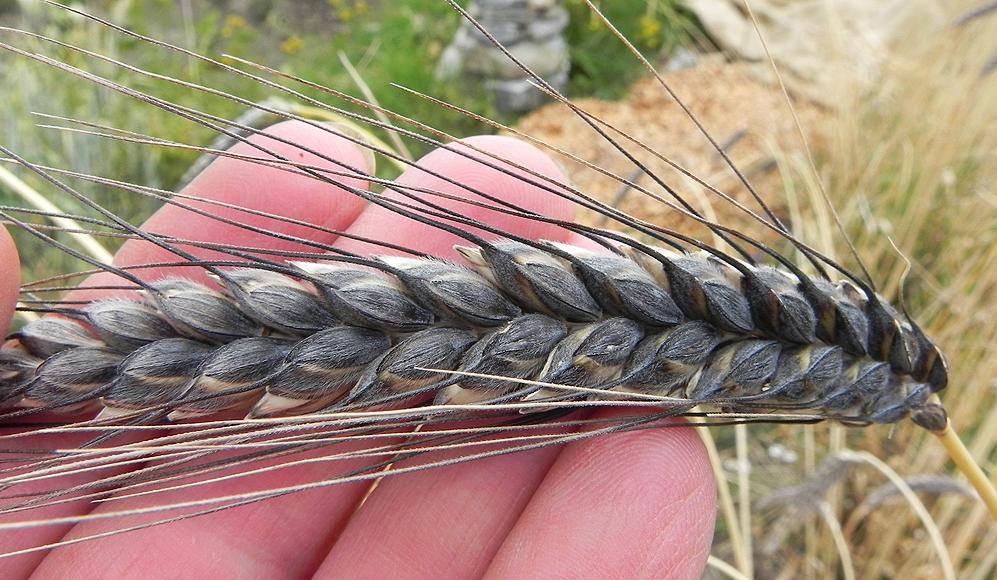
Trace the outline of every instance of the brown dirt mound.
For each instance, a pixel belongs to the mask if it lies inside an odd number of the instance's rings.
[[[745,66],[713,61],[666,75],[665,79],[720,144],[730,143],[728,154],[770,206],[785,220],[786,210],[777,160],[783,154],[803,149],[791,114],[782,92],[750,77]],[[587,98],[576,101],[580,107],[696,175],[751,208],[756,214],[762,211],[715,150],[655,79],[646,79],[635,84],[628,97],[616,103]],[[522,119],[516,129],[621,176],[631,179],[636,167],[562,104],[551,104]],[[625,148],[706,216],[713,216],[717,222],[744,230],[765,241],[775,237],[737,208],[633,143],[614,135]],[[705,238],[703,227],[669,207],[631,188],[616,206],[630,214],[663,227],[669,227]],[[565,156],[558,157],[577,188],[606,203],[614,203],[622,187],[619,182]],[[812,103],[797,101],[793,104],[812,142],[820,136],[815,130],[824,114]],[[667,197],[665,190],[647,175],[641,175],[636,182],[652,191]],[[600,217],[588,211],[578,216],[581,223],[598,224]]]

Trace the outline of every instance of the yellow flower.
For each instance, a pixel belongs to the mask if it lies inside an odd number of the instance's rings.
[[[248,23],[240,16],[235,14],[231,14],[226,17],[224,25],[221,32],[222,38],[231,38],[237,30],[244,29],[249,27]]]
[[[649,15],[645,15],[640,18],[638,37],[648,44],[655,45],[659,44],[662,38],[660,38],[663,28],[661,22]]]
[[[304,42],[300,36],[292,35],[282,42],[280,46],[280,50],[287,55],[293,55],[298,53],[304,46]]]

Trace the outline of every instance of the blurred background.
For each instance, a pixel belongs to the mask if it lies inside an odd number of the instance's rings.
[[[496,131],[390,86],[393,82],[429,94],[490,117],[499,114],[495,93],[474,82],[439,82],[435,76],[443,53],[460,28],[461,17],[443,1],[401,0],[382,2],[367,0],[182,0],[96,0],[72,4],[133,30],[216,58],[229,53],[364,99],[366,90],[381,106],[412,117],[457,137]],[[4,89],[4,112],[0,117],[0,132],[7,146],[36,162],[170,190],[176,189],[199,155],[190,151],[125,143],[35,127],[44,121],[28,112],[50,113],[131,130],[173,141],[208,146],[214,137],[210,130],[91,83],[71,78],[66,72],[0,50],[0,80]],[[203,62],[138,41],[69,12],[57,10],[37,0],[1,0],[0,25],[28,30],[112,57],[149,71],[210,86],[256,102],[270,98],[273,91]],[[596,20],[580,0],[571,0],[562,6],[572,16],[562,33],[571,54],[571,95],[619,98],[642,69]],[[29,37],[6,32],[1,39],[28,51],[39,51],[68,64],[91,70],[117,82],[130,82],[174,103],[235,119],[247,111],[242,105],[164,82],[157,82],[87,56]],[[606,5],[607,13],[626,33],[634,35],[639,46],[653,55],[682,45],[695,26],[689,13],[670,0],[650,2],[613,2]],[[80,188],[131,221],[139,221],[155,209],[155,202],[80,183]],[[54,252],[48,259],[32,263],[32,278],[67,270],[71,260]],[[40,253],[47,249],[19,232],[18,242]],[[426,152],[426,145],[411,141],[405,145],[415,158]],[[0,187],[0,203],[15,203],[11,187]],[[68,201],[60,207],[69,213],[86,213],[78,204]],[[319,91],[298,87],[309,96],[330,99]],[[363,108],[340,101],[332,104],[357,112]],[[518,114],[502,112],[499,120],[514,121]],[[31,176],[21,175],[31,186],[41,185]],[[393,168],[380,164],[386,176]],[[344,61],[356,69],[352,77]],[[276,119],[258,119],[263,125]]]
[[[442,54],[459,29],[460,16],[444,2],[417,0],[295,0],[181,0],[96,0],[75,4],[128,28],[217,58],[224,53],[246,58],[362,98],[364,94],[342,64],[341,56],[349,60],[381,106],[415,117],[456,136],[489,129],[389,86],[391,82],[429,93],[485,115],[496,115],[495,95],[485,90],[469,93],[467,85],[436,82],[434,74]],[[206,144],[213,138],[209,131],[90,84],[68,80],[66,73],[7,53],[1,53],[0,70],[5,102],[0,131],[8,145],[37,161],[169,189],[175,187],[196,157],[189,152],[106,142],[95,148],[93,138],[36,129],[27,111],[48,112],[141,131],[167,139]],[[23,28],[120,59],[141,68],[230,91],[255,101],[267,98],[271,91],[202,62],[150,46],[67,12],[62,12],[35,1],[1,0],[0,25]],[[627,57],[625,48],[609,42],[610,34],[595,23],[581,1],[571,1],[565,7],[574,15],[564,33],[571,48],[571,94],[619,98],[639,73],[640,65]],[[641,48],[652,53],[683,44],[685,34],[693,28],[691,17],[671,0],[652,2],[607,2],[607,14],[626,32],[635,36]],[[245,111],[242,106],[172,85],[137,79],[140,88],[155,88],[157,95],[178,103],[233,118]],[[78,54],[27,38],[4,33],[4,40],[27,50],[40,50],[73,66],[93,66],[95,71],[119,81],[136,77]],[[143,215],[149,208],[120,208],[129,219]],[[408,144],[416,156],[424,152],[417,144]],[[305,90],[306,95],[319,96],[320,92]]]

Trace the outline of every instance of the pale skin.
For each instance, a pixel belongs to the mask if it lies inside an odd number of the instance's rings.
[[[381,578],[550,578],[700,578],[709,552],[714,528],[715,490],[708,459],[696,433],[691,428],[669,428],[620,434],[385,479],[358,510],[368,485],[362,482],[308,491],[175,523],[29,555],[0,560],[0,576],[6,578],[127,577],[162,578]],[[185,189],[187,194],[235,203],[447,257],[456,257],[451,245],[462,240],[372,206],[329,184],[243,161],[219,159]],[[447,151],[435,151],[419,164],[529,209],[563,219],[573,216],[571,204],[539,189]],[[211,221],[167,206],[142,225],[146,230],[185,238],[308,251],[313,249]],[[318,463],[210,485],[211,495],[226,495],[327,478],[375,460]],[[0,553],[163,518],[158,515],[32,529],[0,534]],[[291,121],[268,131],[366,171],[366,159],[357,147],[340,137]],[[562,229],[442,199],[440,203],[524,237],[580,243]],[[118,510],[200,497],[204,491],[180,490],[157,496],[127,499],[97,507],[79,501],[36,513],[1,517],[7,521]],[[555,164],[535,147],[508,138],[478,137],[469,142],[562,182],[567,181]],[[224,209],[230,217],[363,254],[386,252],[367,244]],[[0,227],[0,328],[10,319],[17,287],[18,257],[8,236]],[[177,259],[148,243],[128,242],[115,258],[118,266]],[[464,196],[467,192],[425,172],[410,169],[398,179],[402,183]],[[334,168],[330,162],[286,144],[264,139],[259,142],[296,161]],[[47,445],[63,447],[81,444],[83,437],[59,436],[43,441]],[[77,291],[73,299],[101,297],[106,291]],[[111,275],[97,275],[89,283],[121,283]],[[237,151],[258,156],[260,152],[239,144]],[[162,277],[162,272],[142,270],[144,278]],[[191,268],[171,272],[196,277]]]

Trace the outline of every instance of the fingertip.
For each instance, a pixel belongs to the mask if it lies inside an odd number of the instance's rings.
[[[260,211],[335,229],[345,229],[365,206],[364,200],[351,193],[351,189],[367,189],[368,181],[358,176],[349,177],[330,173],[325,176],[344,187],[298,172],[290,165],[269,165],[246,159],[219,156],[182,191],[187,195],[228,204],[234,207],[222,207],[194,202],[188,203],[218,216],[260,228],[324,242],[331,241],[332,237],[304,226],[241,211],[235,207]],[[281,158],[310,167],[320,167],[333,172],[366,174],[369,170],[367,157],[357,145],[342,136],[299,121],[286,121],[272,126],[229,149],[234,154],[257,158]],[[196,214],[175,206],[165,206],[144,224],[142,229],[168,232],[173,235],[202,240],[285,249],[296,245],[265,234]]]
[[[711,467],[702,442],[692,428],[671,427],[605,435],[566,446],[497,555],[489,571],[489,577],[518,577],[530,570],[543,569],[552,576],[571,577],[575,576],[700,578],[711,549],[715,517],[715,487]],[[595,413],[594,418],[609,418],[620,411]],[[571,530],[569,534],[552,536],[551,529]]]
[[[579,451],[580,457],[589,452],[606,465],[596,477],[617,488],[618,497],[627,499],[630,508],[638,517],[622,526],[625,539],[623,545],[629,540],[632,549],[644,557],[643,563],[638,558],[633,562],[645,570],[655,570],[654,577],[699,578],[710,553],[714,531],[716,510],[716,490],[714,473],[704,444],[696,428],[676,426],[684,420],[675,418],[667,427],[622,433],[617,437],[602,437],[586,442],[590,449]],[[607,418],[622,414],[617,410],[606,410],[594,413],[594,418]],[[654,550],[654,544],[663,550]]]
[[[6,334],[14,309],[17,300],[20,283],[20,266],[19,257],[12,238],[4,227],[0,225],[0,328],[1,336]]]
[[[267,231],[326,244],[335,240],[335,234],[305,225],[310,224],[331,230],[346,230],[363,208],[366,201],[352,193],[350,189],[367,189],[368,183],[362,176],[370,172],[368,157],[362,149],[335,129],[331,132],[311,124],[298,121],[286,121],[271,126],[229,149],[231,153],[254,158],[281,158],[310,167],[325,168],[332,172],[357,174],[353,176],[326,174],[329,179],[341,185],[298,173],[289,165],[268,165],[252,160],[220,156],[195,177],[182,193],[197,199],[179,198],[178,202],[200,210],[207,215],[201,215],[178,205],[165,205],[141,226],[143,230],[184,239],[274,250],[312,252],[321,250],[292,240],[277,238]],[[176,262],[184,259],[174,253],[147,242],[134,240],[125,244],[115,257],[115,265],[123,266],[157,262]],[[147,273],[153,276],[172,275],[200,278],[196,269],[179,267],[171,269],[163,268]],[[204,259],[233,259],[226,254],[195,247],[183,247],[184,251]],[[239,208],[280,217],[272,217],[250,213]],[[228,224],[214,218],[225,218]]]
[[[716,512],[716,488],[712,465],[699,432],[693,427],[676,425],[684,423],[684,419],[672,419],[668,427],[624,433],[615,443],[611,437],[590,441],[597,448],[596,453],[621,466],[615,478],[622,492],[621,496],[631,498],[632,508],[642,516],[624,527],[630,531],[631,549],[643,556],[635,559],[635,575],[676,578],[700,578],[712,549]],[[607,410],[594,414],[598,418],[618,415],[620,411]],[[636,573],[639,567],[644,574]]]
[[[310,192],[316,190],[323,195],[328,194],[329,183],[306,175],[296,174],[292,164],[328,169],[330,179],[342,181],[350,187],[367,187],[364,177],[372,170],[370,157],[342,128],[293,120],[287,120],[274,124],[233,145],[227,151],[245,158],[219,156],[186,186],[185,190],[208,197],[242,195],[253,201],[259,195],[271,195],[293,191]],[[249,158],[270,159],[285,159],[285,163],[272,165],[264,164]],[[335,171],[351,175],[334,175]]]
[[[570,221],[575,217],[577,204],[563,197],[571,180],[553,158],[531,143],[514,137],[495,135],[481,135],[470,137],[431,152],[424,159],[425,164],[447,175],[460,177],[461,182],[509,203],[521,206],[525,209],[557,220]],[[567,239],[568,232],[550,224],[491,212],[493,217],[516,234],[526,238],[535,239],[552,236],[559,240]],[[423,172],[413,171],[402,176],[399,181],[411,179],[418,182],[424,180],[439,181]]]
[[[575,211],[575,203],[564,197],[569,179],[554,161],[537,147],[516,138],[500,136],[475,136],[456,142],[430,152],[396,179],[398,189],[386,191],[388,198],[398,199],[409,193],[461,216],[490,226],[494,232],[484,231],[455,220],[451,223],[457,228],[491,240],[509,234],[531,239],[566,240],[569,231],[547,221],[509,215],[509,210],[533,212],[559,221],[572,221]],[[425,253],[455,258],[452,245],[467,241],[458,236],[398,215],[385,208],[370,207],[357,219],[351,232],[359,236],[402,245]],[[371,254],[386,253],[382,248],[361,242],[343,239],[340,248],[353,252]],[[481,205],[496,206],[496,199],[510,205],[500,212]],[[466,203],[463,199],[482,203],[478,205]],[[425,191],[444,194],[420,193]]]

